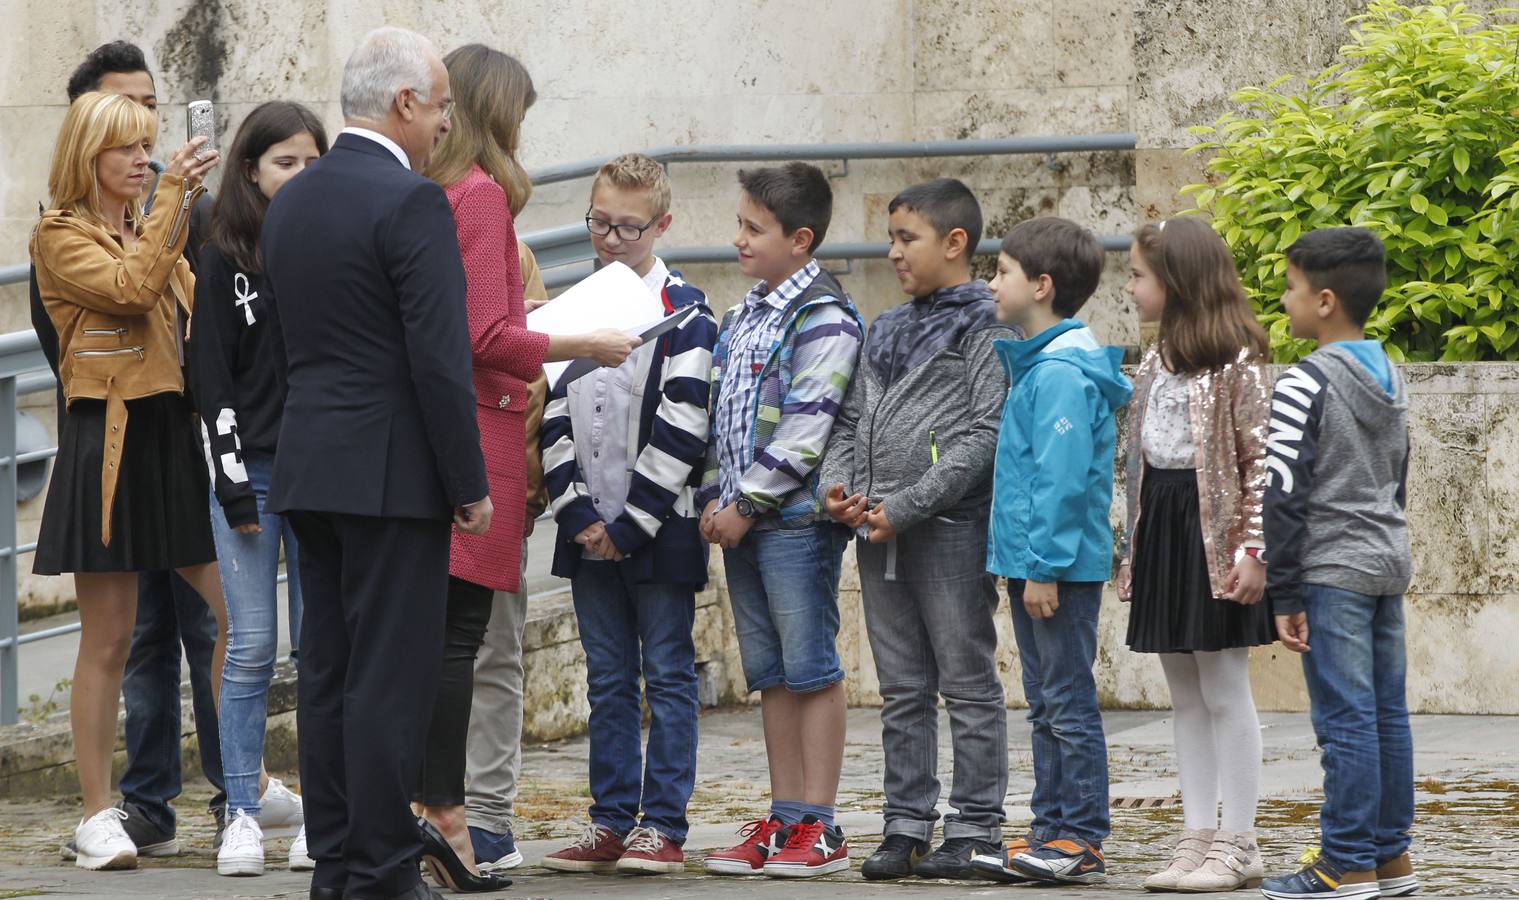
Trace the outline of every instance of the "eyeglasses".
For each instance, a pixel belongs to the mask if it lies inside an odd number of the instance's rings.
[[[445,121],[450,120],[454,107],[454,100],[451,98],[440,103],[424,102],[420,100],[420,96],[418,90],[414,88],[410,88],[414,101],[424,106],[429,106],[438,110]]]
[[[585,221],[588,231],[592,234],[598,236],[604,236],[615,230],[619,239],[626,242],[638,242],[646,231],[658,221],[658,217],[641,226],[632,224],[614,224],[602,219],[591,216],[588,211]]]

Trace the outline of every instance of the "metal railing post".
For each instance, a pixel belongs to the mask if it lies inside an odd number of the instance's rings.
[[[16,376],[7,374],[0,381],[0,459],[4,460],[0,478],[0,546],[13,549],[0,558],[0,638],[8,639],[0,649],[0,725],[15,724],[19,718],[18,647],[17,638],[19,633],[17,567],[15,548],[17,543],[16,501],[17,495],[16,421],[17,409]]]

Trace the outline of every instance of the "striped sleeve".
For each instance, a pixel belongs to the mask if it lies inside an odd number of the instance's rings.
[[[812,311],[796,334],[792,352],[792,380],[778,411],[779,416],[769,442],[741,478],[738,490],[761,510],[777,509],[786,496],[803,485],[820,462],[835,420],[841,410],[856,365],[863,337],[857,322],[843,306],[831,302]]]
[[[550,500],[550,510],[565,537],[572,538],[600,519],[592,501],[588,486],[576,460],[567,383],[556,386],[549,394],[539,432],[543,459],[544,481]]]
[[[720,469],[716,436],[714,432],[717,419],[717,401],[722,380],[721,360],[726,354],[715,346],[709,376],[709,424],[700,484],[694,495],[696,511],[699,516],[711,501],[718,499],[721,490]],[[716,342],[721,343],[730,332],[732,322],[738,307],[733,307],[726,312],[717,333]]]
[[[606,528],[615,546],[624,554],[630,554],[652,540],[670,514],[695,469],[700,471],[705,459],[710,427],[709,400],[712,348],[716,338],[716,322],[710,312],[703,308],[670,336],[662,372],[661,393],[647,442],[640,450],[630,480],[627,501],[621,515]]]

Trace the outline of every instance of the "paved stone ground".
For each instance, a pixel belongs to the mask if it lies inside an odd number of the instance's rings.
[[[717,879],[700,874],[701,850],[733,844],[735,827],[763,811],[766,779],[757,710],[712,711],[703,718],[698,785],[692,803],[687,876],[647,879],[550,874],[533,864],[559,846],[587,804],[584,739],[526,749],[518,831],[527,862],[504,897],[745,898],[893,896],[900,897],[988,896],[1014,890],[1017,897],[1087,898],[1138,891],[1142,877],[1159,866],[1179,825],[1167,713],[1119,712],[1108,714],[1114,833],[1106,848],[1113,879],[1108,887],[1081,890],[922,882],[864,883],[856,867],[879,840],[880,771],[879,724],[875,710],[852,710],[841,801],[841,822],[850,836],[856,870],[810,883]],[[1519,717],[1417,717],[1414,722],[1419,783],[1415,855],[1429,897],[1519,897]],[[210,787],[192,783],[178,803],[186,852],[176,859],[147,861],[136,873],[86,873],[60,862],[56,848],[78,815],[77,797],[0,804],[0,898],[36,895],[99,898],[305,897],[308,878],[274,867],[261,879],[226,879],[215,876],[209,818],[203,811]],[[1319,772],[1311,731],[1303,714],[1264,714],[1266,757],[1259,825],[1269,870],[1281,871],[1315,841]],[[1026,821],[1030,774],[1026,725],[1016,712],[1010,725],[1009,833]],[[941,770],[948,769],[948,725],[941,728]],[[271,864],[281,857],[289,842],[268,841]]]

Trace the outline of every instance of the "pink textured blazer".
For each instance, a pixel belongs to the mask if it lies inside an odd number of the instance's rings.
[[[497,590],[518,590],[525,512],[525,413],[529,399],[528,383],[539,373],[548,349],[549,337],[526,329],[522,279],[513,220],[504,190],[477,165],[464,178],[445,189],[453,211],[468,287],[468,313],[479,429],[495,516],[487,535],[453,534],[449,574],[458,578]]]

